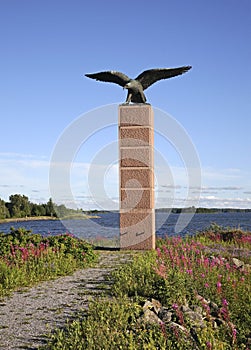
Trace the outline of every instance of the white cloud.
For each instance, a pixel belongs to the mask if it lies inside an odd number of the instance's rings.
[[[33,154],[16,153],[14,152],[0,152],[0,158],[15,159],[25,158],[26,159],[33,158],[33,159],[37,157]]]
[[[243,174],[240,169],[231,168],[223,169],[217,169],[210,167],[204,167],[202,168],[203,174],[203,179],[205,182],[210,181],[210,183],[217,181],[217,186],[219,186],[219,184],[223,183],[223,184],[231,180],[233,182],[241,180],[243,176]]]
[[[202,168],[202,187],[198,186],[194,180],[189,184],[188,174],[187,170],[182,167],[170,167],[167,169],[159,164],[155,167],[156,189],[156,206],[175,206],[192,205],[197,202],[198,206],[213,207],[235,207],[246,208],[251,207],[251,176],[246,172],[236,169],[224,169]],[[77,204],[77,206],[87,209],[98,207],[109,209],[118,209],[118,164],[93,164],[76,161],[71,164],[63,164],[70,169],[70,185],[72,196],[65,195],[63,186],[62,188],[61,199],[67,205]],[[19,193],[27,195],[31,200],[39,202],[44,198],[46,202],[50,196],[49,187],[49,178],[50,160],[46,159],[42,156],[36,156],[31,154],[7,153],[0,153],[0,197],[7,201],[10,194]],[[60,170],[58,181],[60,184]]]
[[[202,196],[200,200],[200,206],[203,207],[208,207],[229,208],[243,208],[243,209],[247,208],[251,208],[251,198],[239,197],[228,197],[206,196]]]
[[[0,166],[1,170],[0,175],[0,184],[2,185],[0,188],[0,198],[7,200],[11,194],[15,193],[19,193],[27,195],[31,198],[37,197],[33,191],[34,189],[38,191],[48,198],[48,175],[49,161],[41,159],[40,157],[34,158],[36,156],[28,154],[28,155],[16,153],[0,153]]]

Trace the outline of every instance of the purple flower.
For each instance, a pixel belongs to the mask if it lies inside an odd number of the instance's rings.
[[[207,349],[212,349],[212,345],[208,340],[206,343]]]
[[[233,340],[234,343],[236,341],[236,337],[237,331],[234,327],[232,330]]]
[[[222,286],[220,281],[218,281],[217,284],[217,290],[220,294],[221,290],[221,286]]]

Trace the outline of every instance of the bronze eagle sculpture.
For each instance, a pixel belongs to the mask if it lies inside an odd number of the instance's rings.
[[[128,90],[127,98],[125,103],[128,104],[131,102],[136,103],[146,103],[146,98],[143,91],[156,82],[160,80],[165,79],[171,78],[185,73],[193,67],[189,66],[183,66],[176,68],[162,68],[152,69],[146,70],[139,75],[134,79],[129,78],[128,76],[123,73],[116,71],[106,71],[97,73],[89,74],[85,74],[86,77],[98,80],[99,81],[115,83],[119,85]]]

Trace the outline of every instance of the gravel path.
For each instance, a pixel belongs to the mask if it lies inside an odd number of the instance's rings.
[[[46,339],[45,335],[57,327],[61,327],[65,324],[67,319],[73,319],[79,311],[84,310],[88,307],[88,301],[97,295],[108,294],[111,287],[111,281],[109,281],[108,276],[112,269],[125,262],[129,261],[132,257],[132,252],[100,252],[99,263],[94,267],[76,271],[73,275],[60,278],[53,281],[43,282],[33,288],[16,292],[10,297],[6,298],[0,302],[0,350],[17,349],[36,349],[45,343]]]

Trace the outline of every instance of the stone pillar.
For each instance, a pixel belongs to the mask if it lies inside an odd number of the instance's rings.
[[[145,104],[136,104],[132,105],[119,105],[119,150],[120,164],[119,169],[120,189],[120,249],[148,250],[155,249],[155,222],[154,199],[154,158],[153,160],[154,144],[153,113],[151,105]]]

